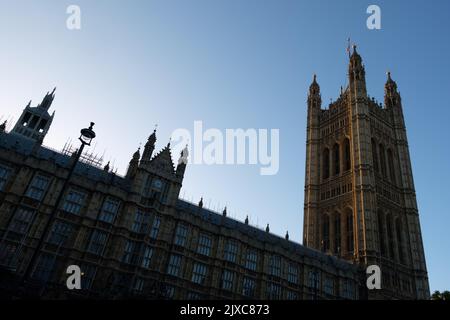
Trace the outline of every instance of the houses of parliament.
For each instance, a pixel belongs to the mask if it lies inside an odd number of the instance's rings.
[[[49,112],[56,92],[47,93],[38,106],[27,105],[16,124],[9,131],[5,122],[0,127],[0,298],[75,299],[253,299],[257,300],[374,299],[429,299],[429,286],[401,98],[395,82],[388,73],[383,105],[368,97],[362,59],[354,46],[348,66],[348,85],[328,108],[323,110],[319,85],[315,75],[309,90],[306,109],[307,125],[303,244],[272,234],[269,227],[263,230],[227,216],[227,211],[217,212],[204,208],[202,199],[196,204],[180,199],[179,195],[187,165],[187,150],[183,150],[177,163],[173,163],[170,143],[159,152],[155,152],[156,130],[150,134],[143,150],[138,149],[132,156],[124,177],[113,172],[108,167],[87,161],[77,149],[70,154],[45,147],[43,142],[54,118]],[[368,290],[366,268],[375,264],[381,269],[381,289]],[[80,289],[69,289],[66,284],[68,266],[78,266],[82,272]]]

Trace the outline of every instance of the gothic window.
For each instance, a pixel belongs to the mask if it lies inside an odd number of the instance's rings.
[[[335,213],[334,226],[334,231],[335,235],[334,242],[334,253],[339,255],[341,251],[341,225],[340,227],[341,221],[340,216],[338,212]]]
[[[180,255],[172,254],[169,259],[169,265],[168,263],[167,273],[172,276],[178,277],[180,273],[181,268],[182,258]]]
[[[395,170],[394,159],[393,154],[391,149],[388,149],[387,152],[389,168],[389,170],[391,182],[396,183],[395,174]]]
[[[223,290],[227,290],[230,291],[233,289],[234,273],[228,270],[223,270],[222,276],[221,279],[221,287]]]
[[[199,238],[198,246],[197,249],[197,253],[207,256],[210,256],[211,253],[212,243],[211,237],[205,234],[201,234]]]
[[[346,171],[351,169],[351,163],[350,146],[350,142],[348,138],[346,138],[344,142],[344,156],[345,154],[344,161],[344,170]]]
[[[113,223],[118,212],[119,207],[120,203],[119,201],[111,198],[107,198],[103,204],[102,209],[99,216],[99,220],[109,223]]]
[[[50,179],[40,175],[36,175],[33,179],[25,195],[36,200],[41,201],[48,187]]]
[[[175,240],[175,244],[179,246],[184,247],[186,243],[188,232],[188,228],[187,226],[183,224],[179,224],[177,227],[176,231]]]
[[[323,236],[322,245],[323,251],[328,251],[330,248],[330,220],[328,215],[324,213],[323,217],[322,232]]]
[[[328,179],[330,175],[330,153],[328,148],[326,148],[323,153],[323,177],[324,179]]]
[[[155,239],[157,238],[159,233],[161,222],[161,218],[159,217],[155,217],[153,221],[152,227],[150,233],[150,238]]]
[[[400,263],[404,263],[403,245],[402,229],[401,222],[400,218],[397,218],[396,220],[395,227],[396,225],[397,243],[399,259]]]
[[[65,201],[63,205],[63,210],[70,213],[75,214],[79,214],[83,206],[84,200],[86,196],[85,194],[74,190],[70,190],[66,196]]]
[[[353,218],[353,213],[350,209],[347,214],[346,220],[346,230],[347,240],[346,238],[347,246],[347,252],[353,254],[354,250],[354,245]]]
[[[393,259],[395,258],[394,253],[394,242],[393,235],[392,222],[392,218],[390,214],[386,216],[386,222],[387,232],[389,247],[389,255],[391,259]]]
[[[56,221],[53,225],[48,241],[49,242],[58,246],[64,246],[69,239],[72,233],[74,228],[71,224],[60,221]]]
[[[228,240],[225,246],[224,254],[224,258],[225,260],[230,262],[235,263],[237,259],[238,247],[238,243],[232,240]]]
[[[256,284],[255,280],[251,278],[245,277],[243,278],[242,293],[242,294],[247,297],[253,297],[255,292]]]
[[[384,146],[381,144],[379,144],[379,153],[381,168],[381,172],[384,177],[386,177],[386,168],[385,151]]]
[[[246,268],[250,270],[256,271],[257,267],[257,262],[258,256],[256,251],[251,249],[250,248],[247,252],[246,258],[245,267]]]
[[[198,284],[204,284],[206,278],[207,272],[207,266],[201,263],[195,263],[193,269],[193,271],[191,281]]]
[[[337,175],[340,173],[340,148],[339,144],[336,143],[333,147],[333,151],[334,169],[334,174]]]
[[[374,139],[371,140],[372,144],[372,150],[373,164],[375,172],[379,172],[378,159],[377,147],[376,143]]]
[[[380,252],[382,256],[385,256],[385,236],[384,229],[383,214],[381,210],[379,210],[378,213],[378,224],[379,238]]]

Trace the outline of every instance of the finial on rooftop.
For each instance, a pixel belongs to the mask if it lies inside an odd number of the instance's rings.
[[[227,208],[225,205],[223,212],[223,216],[227,216]]]
[[[108,161],[108,162],[104,167],[104,171],[109,172],[110,168],[110,161]]]
[[[199,202],[198,205],[201,209],[203,206],[203,197],[202,196]]]
[[[289,234],[287,230],[286,232],[285,239],[288,240],[289,240]]]
[[[248,215],[247,215],[245,220],[245,224],[248,225],[249,223]]]
[[[270,232],[269,224],[267,224],[266,229],[267,234],[269,232]]]

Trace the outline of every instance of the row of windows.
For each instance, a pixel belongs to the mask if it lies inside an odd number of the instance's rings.
[[[389,147],[386,151],[383,143],[377,144],[373,137],[371,141],[372,145],[372,152],[374,169],[376,173],[381,173],[382,177],[389,178],[392,183],[396,184],[396,180],[395,165],[394,156],[392,151]],[[389,176],[387,175],[389,170]]]
[[[339,175],[341,171],[341,166],[343,171],[347,171],[351,169],[351,164],[350,139],[346,138],[343,143],[343,153],[341,157],[341,148],[340,144],[336,143],[334,145],[331,152],[329,148],[325,148],[322,154],[322,175],[323,179],[327,179],[331,176]],[[343,163],[341,164],[341,158],[343,159]]]
[[[344,229],[344,243],[342,243],[341,220],[341,214],[337,212],[332,216],[325,213],[322,217],[322,227],[321,231],[322,235],[322,250],[326,252],[331,250],[331,244],[333,244],[333,252],[339,255],[342,251],[342,244],[346,245],[345,246],[346,253],[353,253],[354,249],[354,228],[353,223],[354,219],[352,210],[347,210],[343,216],[345,224]],[[331,239],[330,230],[331,223],[333,225],[334,235],[334,239]]]

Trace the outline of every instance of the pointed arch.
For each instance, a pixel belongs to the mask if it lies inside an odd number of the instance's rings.
[[[340,212],[335,212],[334,219],[334,252],[335,254],[340,255],[341,251],[341,216]]]
[[[395,171],[395,167],[393,153],[391,148],[388,148],[387,151],[388,162],[389,168],[390,179],[392,183],[396,184],[396,180],[395,175],[396,177]]]
[[[344,143],[344,171],[347,171],[351,169],[351,161],[350,146],[350,142],[349,138],[345,138]]]
[[[339,175],[340,171],[340,145],[337,143],[335,143],[333,147],[333,161],[334,169],[333,171],[334,175]]]
[[[323,152],[323,158],[322,156],[323,166],[323,179],[328,179],[330,176],[330,152],[328,148],[325,148]]]
[[[345,217],[346,217],[346,241],[347,253],[349,254],[353,254],[354,252],[354,218],[352,209],[348,208],[350,209],[347,209]]]
[[[379,240],[380,252],[381,256],[385,256],[386,252],[385,247],[385,230],[384,225],[385,227],[384,219],[384,215],[381,209],[379,209],[377,214],[378,222],[378,228]]]
[[[386,171],[386,164],[385,149],[383,144],[381,142],[379,145],[379,154],[380,162],[381,172],[384,177],[386,177],[387,176]]]
[[[372,137],[371,141],[372,145],[372,150],[373,164],[375,172],[379,173],[378,157],[377,146],[376,142]]]
[[[397,240],[397,248],[398,252],[399,262],[403,264],[404,262],[403,242],[403,237],[401,220],[400,218],[396,218],[395,220],[395,224]]]

